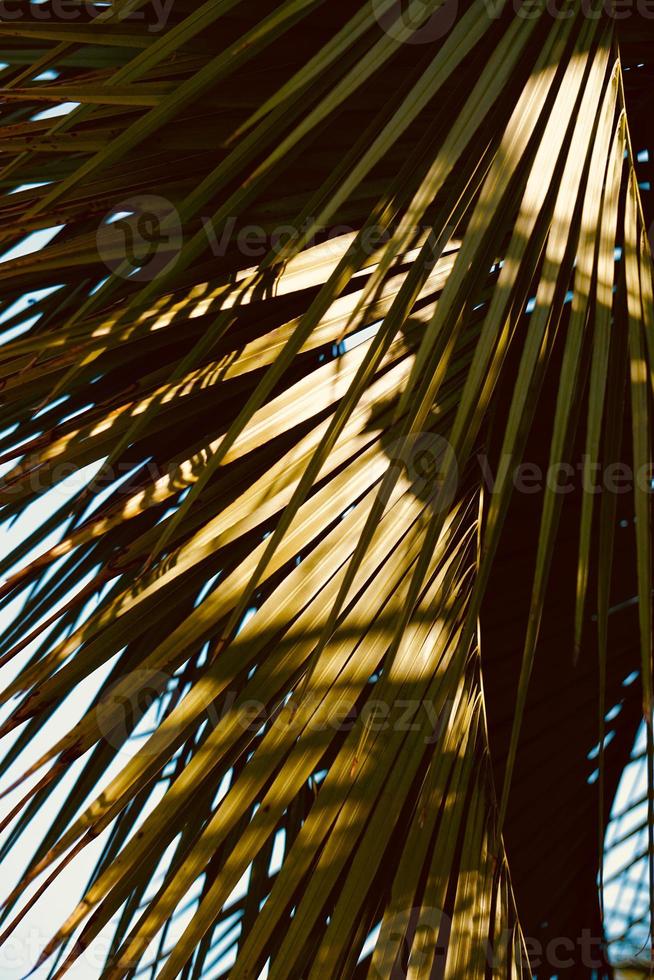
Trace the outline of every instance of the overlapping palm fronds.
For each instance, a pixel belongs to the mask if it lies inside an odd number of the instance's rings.
[[[652,721],[651,479],[654,318],[651,257],[632,150],[615,22],[601,4],[571,5],[563,17],[542,5],[451,4],[304,0],[214,0],[164,8],[136,0],[118,0],[107,8],[80,6],[74,19],[26,3],[4,24],[1,229],[2,515],[8,521],[80,471],[79,483],[1,564],[3,603],[23,603],[0,639],[5,701],[7,815],[3,855],[32,841],[36,818],[65,785],[65,801],[32,852],[24,878],[3,905],[5,937],[18,928],[40,896],[56,894],[60,874],[102,839],[100,856],[82,902],[56,922],[40,956],[58,978],[111,927],[103,977],[130,977],[146,966],[164,980],[214,975],[220,944],[235,925],[233,978],[430,977],[438,962],[445,977],[531,976],[511,862],[501,831],[527,800],[511,777],[528,747],[522,736],[566,494],[550,479],[534,502],[535,547],[528,566],[497,561],[510,530],[517,471],[538,432],[549,473],[581,453],[583,486],[615,464],[629,466],[638,620],[643,710]],[[600,787],[605,785],[603,705],[620,685],[629,656],[611,660],[608,629],[615,582],[616,495],[604,486],[580,496],[575,554],[576,608],[566,638],[570,684],[599,743]],[[508,608],[528,568],[528,616],[512,626],[520,652],[507,662],[509,719],[496,744],[483,631],[488,590],[501,572]],[[21,755],[46,734],[58,709],[91,684],[93,702],[28,766]],[[491,489],[481,458],[499,461]],[[600,696],[583,697],[589,668]]]

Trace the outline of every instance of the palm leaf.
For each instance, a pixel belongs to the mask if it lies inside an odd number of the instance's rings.
[[[644,704],[652,782],[651,491],[654,316],[651,257],[630,132],[622,50],[636,43],[597,3],[557,19],[545,5],[462,4],[453,18],[438,0],[327,5],[317,0],[178,3],[155,25],[148,4],[126,3],[64,23],[29,13],[2,25],[4,73],[0,274],[2,515],[8,526],[44,497],[53,506],[0,561],[1,600],[13,614],[0,637],[4,705],[5,859],[41,827],[18,886],[9,888],[2,908],[5,939],[57,893],[66,870],[95,854],[92,874],[78,906],[60,910],[37,961],[60,978],[110,931],[102,977],[214,975],[227,948],[233,977],[443,977],[522,977],[538,969],[528,937],[575,936],[599,927],[597,841],[581,856],[574,842],[606,824],[608,807]],[[519,492],[521,464],[567,475],[580,457],[584,488],[597,467],[628,466],[634,476],[628,500],[602,484],[600,498],[547,480],[537,495]],[[621,699],[625,711],[608,748],[606,706]],[[621,686],[636,662],[641,673],[642,704]],[[587,781],[587,754],[598,743],[599,781]],[[633,538],[614,533],[622,513],[637,517]],[[575,951],[575,977],[595,970]],[[561,715],[555,736],[548,725],[554,703]],[[531,833],[546,856],[534,859]]]

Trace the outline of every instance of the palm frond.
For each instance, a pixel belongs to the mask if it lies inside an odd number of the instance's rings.
[[[55,812],[1,910],[7,938],[72,864],[98,848],[94,871],[79,905],[62,913],[38,960],[59,977],[110,928],[111,942],[101,976],[209,977],[231,928],[234,978],[413,977],[522,977],[533,973],[532,838],[548,831],[533,811],[556,804],[568,841],[606,823],[606,802],[643,711],[652,737],[651,512],[654,315],[651,254],[635,168],[616,25],[598,1],[556,17],[546,5],[462,4],[452,19],[446,2],[414,0],[408,15],[394,0],[326,4],[320,0],[212,0],[198,7],[179,0],[161,25],[148,4],[123,2],[64,23],[23,6],[21,16],[3,25],[0,316],[2,517],[10,523],[43,498],[56,504],[0,562],[2,603],[20,611],[2,633],[6,799],[4,857],[22,847],[43,814]],[[551,841],[561,852],[543,935],[572,936],[596,921],[597,843],[581,876],[573,846]],[[556,800],[539,784],[554,702],[560,708]],[[632,473],[628,500],[588,481],[618,464]],[[627,700],[621,737],[605,750],[606,704]],[[537,465],[546,476],[537,495],[519,492],[521,467]],[[629,578],[633,576],[637,617],[614,615]],[[637,516],[632,541],[614,533],[622,509]],[[600,779],[588,783],[582,767],[597,741]],[[623,693],[635,660],[641,675],[642,700]],[[579,460],[583,487],[562,487]],[[574,960],[577,978],[598,967]],[[54,720],[74,702],[62,730]],[[575,801],[581,827],[569,829]]]

